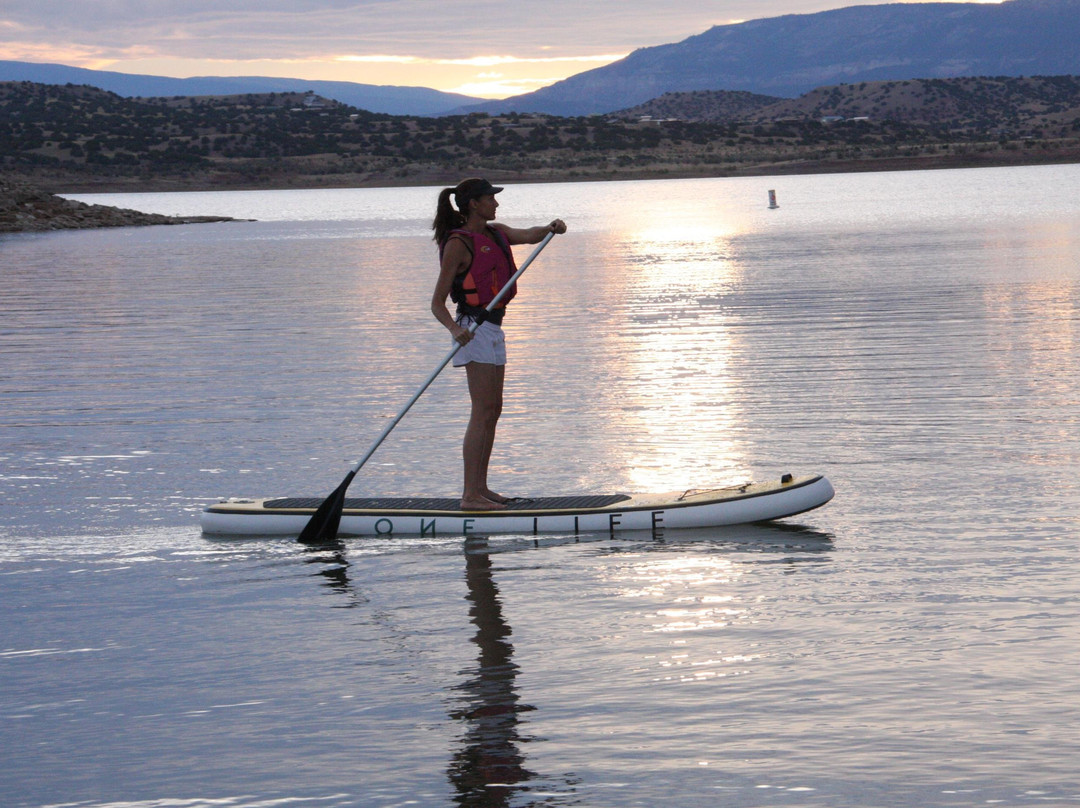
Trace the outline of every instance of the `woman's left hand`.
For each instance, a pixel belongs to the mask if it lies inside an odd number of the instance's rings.
[[[548,225],[548,229],[554,234],[564,234],[567,230],[566,224],[560,219],[555,219]]]

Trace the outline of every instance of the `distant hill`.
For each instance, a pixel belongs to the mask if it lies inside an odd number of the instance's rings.
[[[748,119],[759,110],[787,100],[783,98],[740,91],[717,90],[713,91],[702,90],[686,92],[670,92],[633,107],[613,113],[617,117],[629,120],[642,118],[665,119],[673,118],[688,121],[735,121]]]
[[[1023,78],[1012,77],[925,79],[835,85],[818,88],[794,100],[730,91],[700,91],[688,93],[671,93],[616,114],[625,119],[650,118],[727,123],[740,122],[774,122],[787,120],[866,119],[872,122],[892,121],[954,132],[1055,137],[1075,137],[1080,135],[1080,76],[1040,76]]]
[[[970,76],[1080,75],[1080,0],[1008,0],[1002,3],[909,3],[857,6],[812,14],[784,16],[716,27],[678,43],[641,49],[610,65],[584,72],[537,91],[496,102],[485,102],[458,110],[541,112],[560,115],[590,115],[629,108],[667,93],[703,90],[736,90],[792,98],[824,85],[892,80]]]
[[[774,121],[786,118],[866,118],[873,121],[890,120],[951,131],[979,131],[1056,137],[1080,135],[1080,76],[1036,76],[1027,78],[1009,77],[934,79],[919,79],[894,82],[868,82],[819,88],[796,99],[786,99],[758,109],[749,116],[751,120]]]
[[[478,98],[417,87],[380,86],[355,83],[266,77],[204,77],[183,79],[92,70],[56,64],[42,64],[14,61],[0,61],[0,81],[29,81],[34,83],[89,85],[127,97],[209,96],[219,95],[310,92],[371,112],[399,115],[438,115],[465,104],[477,102]]]
[[[351,187],[370,185],[446,185],[469,175],[490,176],[498,182],[695,176],[1041,163],[1080,161],[1080,108],[1075,77],[1043,79],[931,80],[845,85],[752,108],[763,99],[745,94],[691,94],[695,111],[727,110],[709,120],[690,120],[675,114],[678,98],[667,98],[665,115],[564,117],[543,115],[394,116],[363,111],[309,92],[133,99],[88,86],[0,82],[0,175],[55,192],[86,190],[164,190],[224,188]],[[897,120],[904,112],[913,122]]]

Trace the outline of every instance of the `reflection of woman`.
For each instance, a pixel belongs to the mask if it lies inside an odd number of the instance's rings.
[[[454,801],[460,806],[483,806],[487,808],[500,808],[510,805],[516,793],[523,790],[522,784],[535,776],[525,765],[525,758],[519,746],[522,741],[518,731],[519,714],[536,708],[520,702],[515,683],[518,667],[513,660],[514,649],[510,639],[512,632],[502,613],[501,601],[485,539],[472,537],[466,543],[466,578],[471,619],[477,629],[473,640],[479,651],[477,663],[466,680],[457,688],[462,692],[464,704],[450,715],[466,724],[461,746],[454,754],[447,772],[458,796]]]
[[[495,510],[504,508],[508,499],[488,488],[487,473],[498,419],[501,415],[506,357],[502,322],[506,304],[516,291],[512,289],[490,313],[483,311],[516,270],[510,245],[539,243],[548,233],[565,233],[566,225],[557,218],[548,225],[519,229],[493,223],[498,205],[494,195],[503,190],[484,179],[470,178],[440,193],[433,227],[440,252],[440,272],[431,303],[432,313],[462,346],[452,363],[466,368],[472,410],[463,445],[464,483],[461,504],[462,510]],[[448,296],[457,304],[457,318],[451,315],[445,303]],[[469,327],[478,321],[480,326],[470,333]]]

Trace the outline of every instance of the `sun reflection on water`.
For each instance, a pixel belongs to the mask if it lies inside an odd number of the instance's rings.
[[[732,560],[722,557],[703,555],[656,559],[646,558],[621,574],[620,578],[629,579],[621,591],[622,597],[666,597],[681,603],[712,603],[729,602],[733,596],[711,592],[701,593],[699,588],[729,585],[741,576],[742,572]]]
[[[730,372],[730,360],[741,348],[729,311],[731,295],[738,289],[743,270],[732,241],[738,232],[722,224],[672,222],[623,233],[614,254],[622,265],[621,320],[625,325],[620,342],[634,347],[612,358],[616,377],[623,382],[621,413],[628,433],[635,436],[635,445],[626,459],[630,483],[638,490],[662,490],[734,482],[745,465],[744,454],[735,434],[742,417],[738,380]]]
[[[704,555],[656,559],[641,557],[614,575],[622,597],[644,600],[664,604],[644,616],[645,631],[658,637],[667,637],[664,650],[651,655],[652,664],[660,669],[656,679],[663,681],[700,681],[749,673],[747,666],[759,656],[737,649],[716,648],[716,639],[734,624],[751,620],[751,610],[741,605],[731,590],[743,574],[738,564],[728,558]],[[701,634],[691,642],[690,636],[695,633]]]

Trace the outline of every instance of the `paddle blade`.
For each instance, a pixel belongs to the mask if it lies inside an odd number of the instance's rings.
[[[356,472],[351,470],[336,490],[326,498],[313,515],[298,537],[297,542],[313,545],[320,545],[331,544],[336,541],[344,504],[346,491],[350,484]]]

